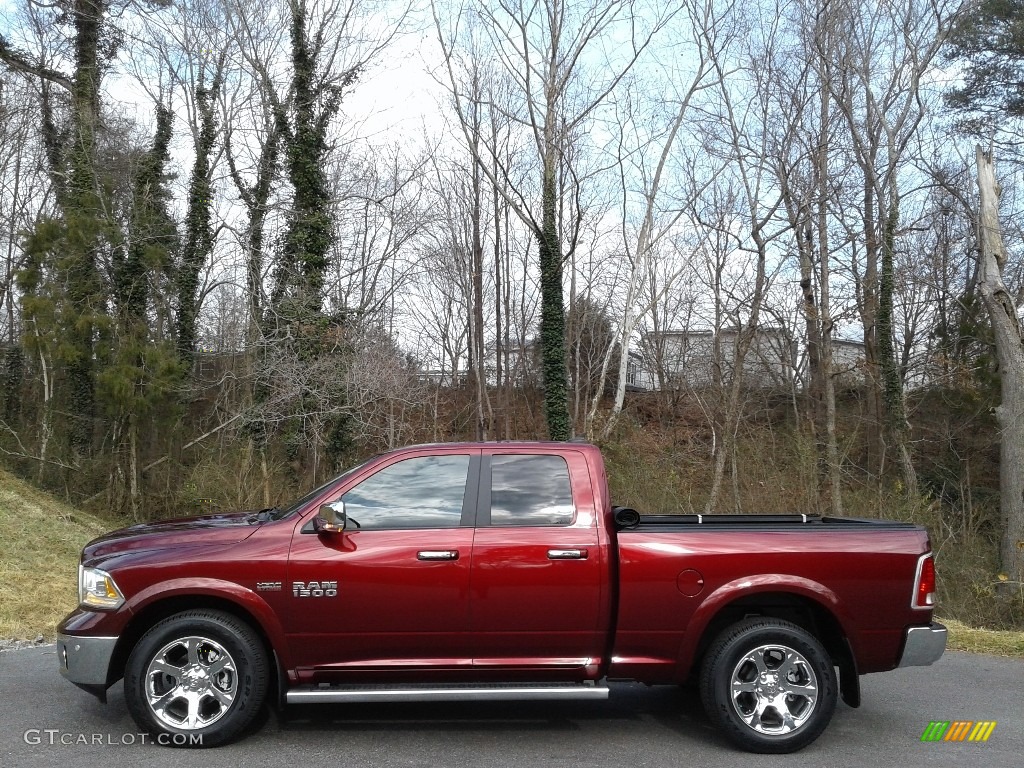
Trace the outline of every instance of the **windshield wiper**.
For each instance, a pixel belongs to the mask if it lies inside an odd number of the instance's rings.
[[[282,511],[276,507],[268,507],[248,517],[246,521],[250,524],[263,523],[278,519],[278,516]]]

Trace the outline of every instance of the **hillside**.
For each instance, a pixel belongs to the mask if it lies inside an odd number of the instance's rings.
[[[30,639],[42,634],[48,638],[54,637],[56,624],[77,604],[77,562],[82,546],[102,532],[117,527],[119,523],[81,512],[57,500],[5,471],[0,469],[0,639]]]

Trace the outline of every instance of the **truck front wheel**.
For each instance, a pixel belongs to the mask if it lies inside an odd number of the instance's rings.
[[[819,736],[831,720],[837,702],[837,684],[835,671],[829,655],[818,641],[801,627],[786,621],[762,618],[754,618],[741,621],[725,630],[713,643],[706,654],[700,678],[702,700],[710,718],[735,744],[748,751],[760,753],[789,753],[805,747]]]
[[[130,713],[140,728],[154,735],[157,743],[173,746],[206,747],[222,744],[239,735],[253,720],[265,700],[268,683],[267,654],[260,639],[248,625],[232,615],[217,611],[195,610],[173,615],[154,625],[139,641],[129,656],[124,675],[125,698]]]

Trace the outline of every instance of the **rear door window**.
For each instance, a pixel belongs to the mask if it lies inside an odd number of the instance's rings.
[[[575,514],[568,466],[563,456],[548,455],[493,455],[490,460],[490,522],[492,526],[567,526],[572,524]]]

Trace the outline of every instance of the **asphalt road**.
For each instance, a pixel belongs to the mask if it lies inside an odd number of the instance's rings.
[[[732,749],[707,721],[694,690],[614,684],[611,699],[601,702],[354,705],[288,708],[286,718],[268,711],[259,730],[241,742],[214,750],[188,751],[144,744],[126,710],[119,683],[112,690],[106,707],[60,678],[53,646],[0,652],[0,765],[9,768],[28,766],[78,766],[216,767],[305,766],[434,768],[515,767],[531,768],[699,766],[812,766],[869,768],[927,766],[977,766],[981,768],[1021,768],[1024,764],[1024,661],[949,652],[934,666],[863,677],[863,706],[856,711],[840,703],[830,727],[814,744],[797,754],[785,756],[748,755]],[[930,720],[994,720],[998,723],[987,743],[921,743],[921,735]]]

